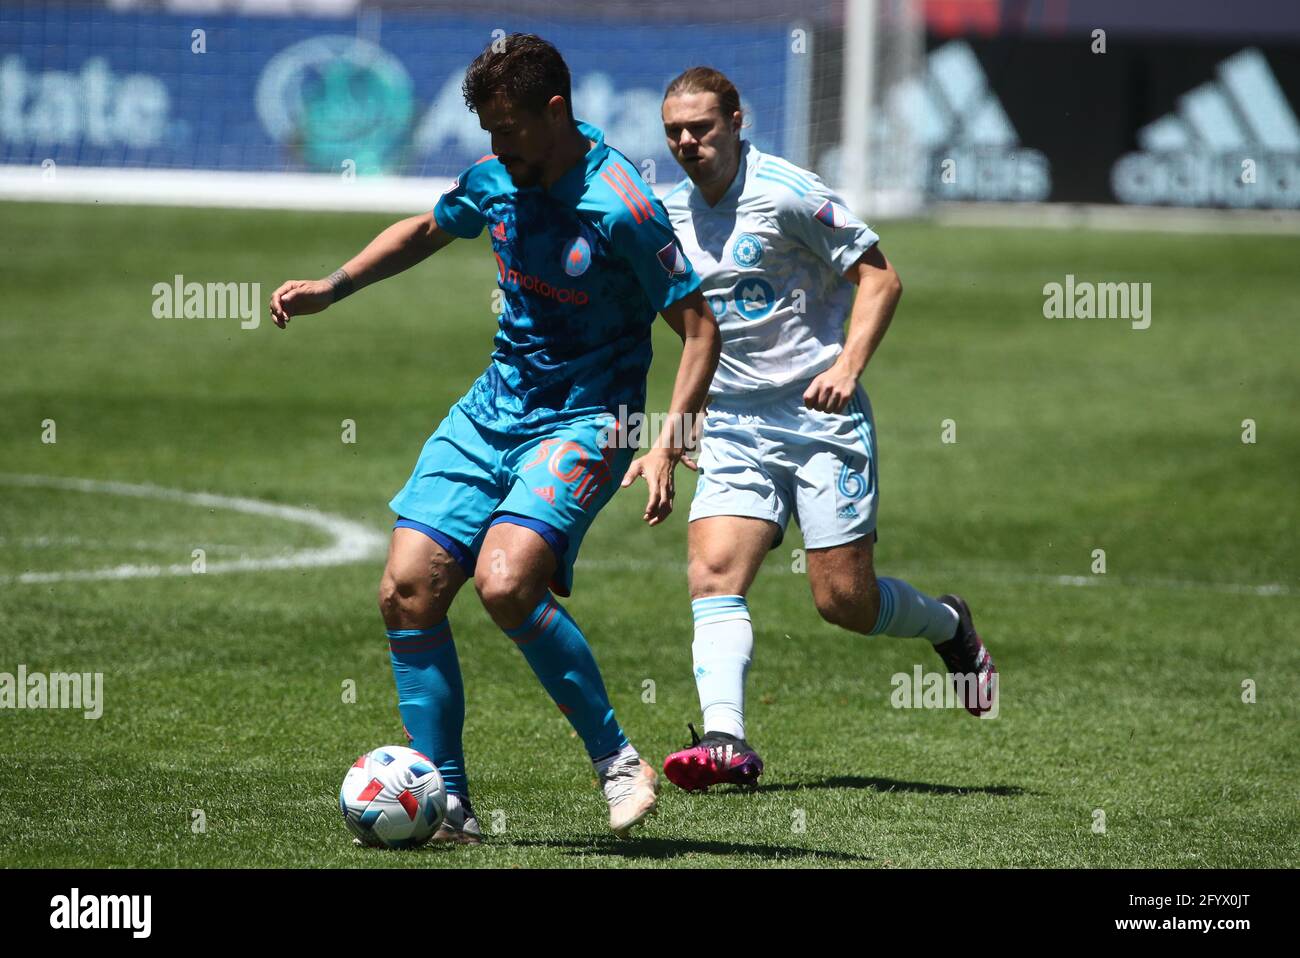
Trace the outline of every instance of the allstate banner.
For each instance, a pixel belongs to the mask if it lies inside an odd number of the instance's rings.
[[[535,32],[555,43],[571,66],[575,115],[604,129],[608,141],[639,165],[670,163],[658,110],[667,81],[687,67],[705,62],[728,73],[741,91],[753,125],[747,134],[763,149],[797,154],[800,91],[789,24],[681,26],[650,22],[615,22],[389,13],[341,19],[117,13],[101,7],[0,5],[0,162],[237,171],[311,171],[453,176],[489,150],[489,141],[460,96],[464,69],[501,31]]]

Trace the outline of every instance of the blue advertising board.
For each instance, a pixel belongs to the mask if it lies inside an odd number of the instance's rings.
[[[337,172],[351,164],[358,175],[382,173],[437,177],[454,175],[490,149],[488,139],[459,92],[465,68],[502,31],[536,32],[555,43],[571,66],[575,115],[604,129],[608,141],[640,165],[669,163],[658,110],[665,84],[680,71],[695,64],[713,65],[734,79],[751,118],[748,134],[761,148],[798,157],[798,131],[807,129],[792,24],[677,26],[661,23],[459,16],[406,12],[343,18],[216,16],[116,12],[103,7],[0,5],[0,163],[189,169]]]

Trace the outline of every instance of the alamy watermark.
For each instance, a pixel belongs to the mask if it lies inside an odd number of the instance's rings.
[[[151,937],[152,896],[147,894],[100,895],[82,894],[76,886],[66,895],[56,895],[50,899],[51,913],[49,923],[51,928],[57,930],[102,929],[127,929],[137,939]]]
[[[1001,696],[997,692],[997,673],[990,675],[987,682],[981,685],[979,673],[925,672],[920,664],[916,664],[912,673],[895,673],[891,678],[892,692],[889,700],[894,709],[949,709],[968,708],[968,703],[975,702],[981,711],[979,717],[983,719],[995,719],[999,714]]]
[[[238,318],[242,329],[254,329],[260,325],[261,283],[211,282],[206,283],[186,282],[182,274],[176,274],[171,283],[159,282],[152,287],[153,302],[152,313],[155,318],[180,319],[227,319]]]
[[[598,444],[601,448],[638,449],[652,447],[665,435],[674,447],[695,450],[702,430],[705,414],[646,413],[638,411],[629,412],[627,405],[619,405],[617,416],[609,413],[599,433]]]
[[[28,672],[26,665],[19,665],[16,673],[0,672],[0,709],[80,709],[87,720],[97,720],[103,715],[103,673]]]
[[[1074,274],[1067,274],[1064,284],[1055,282],[1045,284],[1042,291],[1044,296],[1043,314],[1045,318],[1092,319],[1130,319],[1132,329],[1146,330],[1151,324],[1151,283],[1128,283],[1076,281]]]

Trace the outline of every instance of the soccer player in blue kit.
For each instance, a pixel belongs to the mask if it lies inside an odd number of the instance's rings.
[[[654,317],[659,312],[684,341],[668,419],[684,424],[701,410],[720,354],[720,333],[661,205],[627,159],[605,144],[601,131],[572,117],[569,70],[555,47],[534,35],[512,34],[487,49],[468,67],[464,84],[465,100],[491,138],[492,152],[464,171],[431,212],[392,225],[327,280],[285,282],[272,296],[271,313],[282,328],[294,315],[317,312],[355,290],[409,268],[453,241],[489,232],[504,303],[490,365],[427,440],[408,482],[390,503],[398,517],[379,591],[403,722],[414,748],[433,759],[447,784],[448,816],[435,839],[477,844],[481,832],[470,803],[462,740],[466,698],[447,613],[455,594],[470,576],[486,611],[514,642],[587,748],[608,803],[611,829],[620,837],[654,810],[659,781],[617,722],[591,650],[580,628],[553,595],[569,596],[575,559],[590,522],[623,481],[643,477],[650,489],[644,519],[658,525],[673,507],[673,474],[689,429],[664,429],[654,447],[634,463],[614,419],[616,409],[643,410]]]

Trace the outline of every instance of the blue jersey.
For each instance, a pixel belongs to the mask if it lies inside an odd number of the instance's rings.
[[[626,157],[606,145],[601,130],[581,122],[577,128],[595,144],[583,160],[550,187],[515,188],[503,164],[490,154],[466,170],[439,200],[433,213],[440,228],[461,238],[475,238],[487,227],[495,257],[503,302],[491,365],[460,401],[461,408],[480,425],[509,434],[541,431],[558,421],[627,407],[629,412],[644,410],[646,377],[651,361],[651,328],[656,314],[699,287],[700,281],[676,240],[666,211]]]

